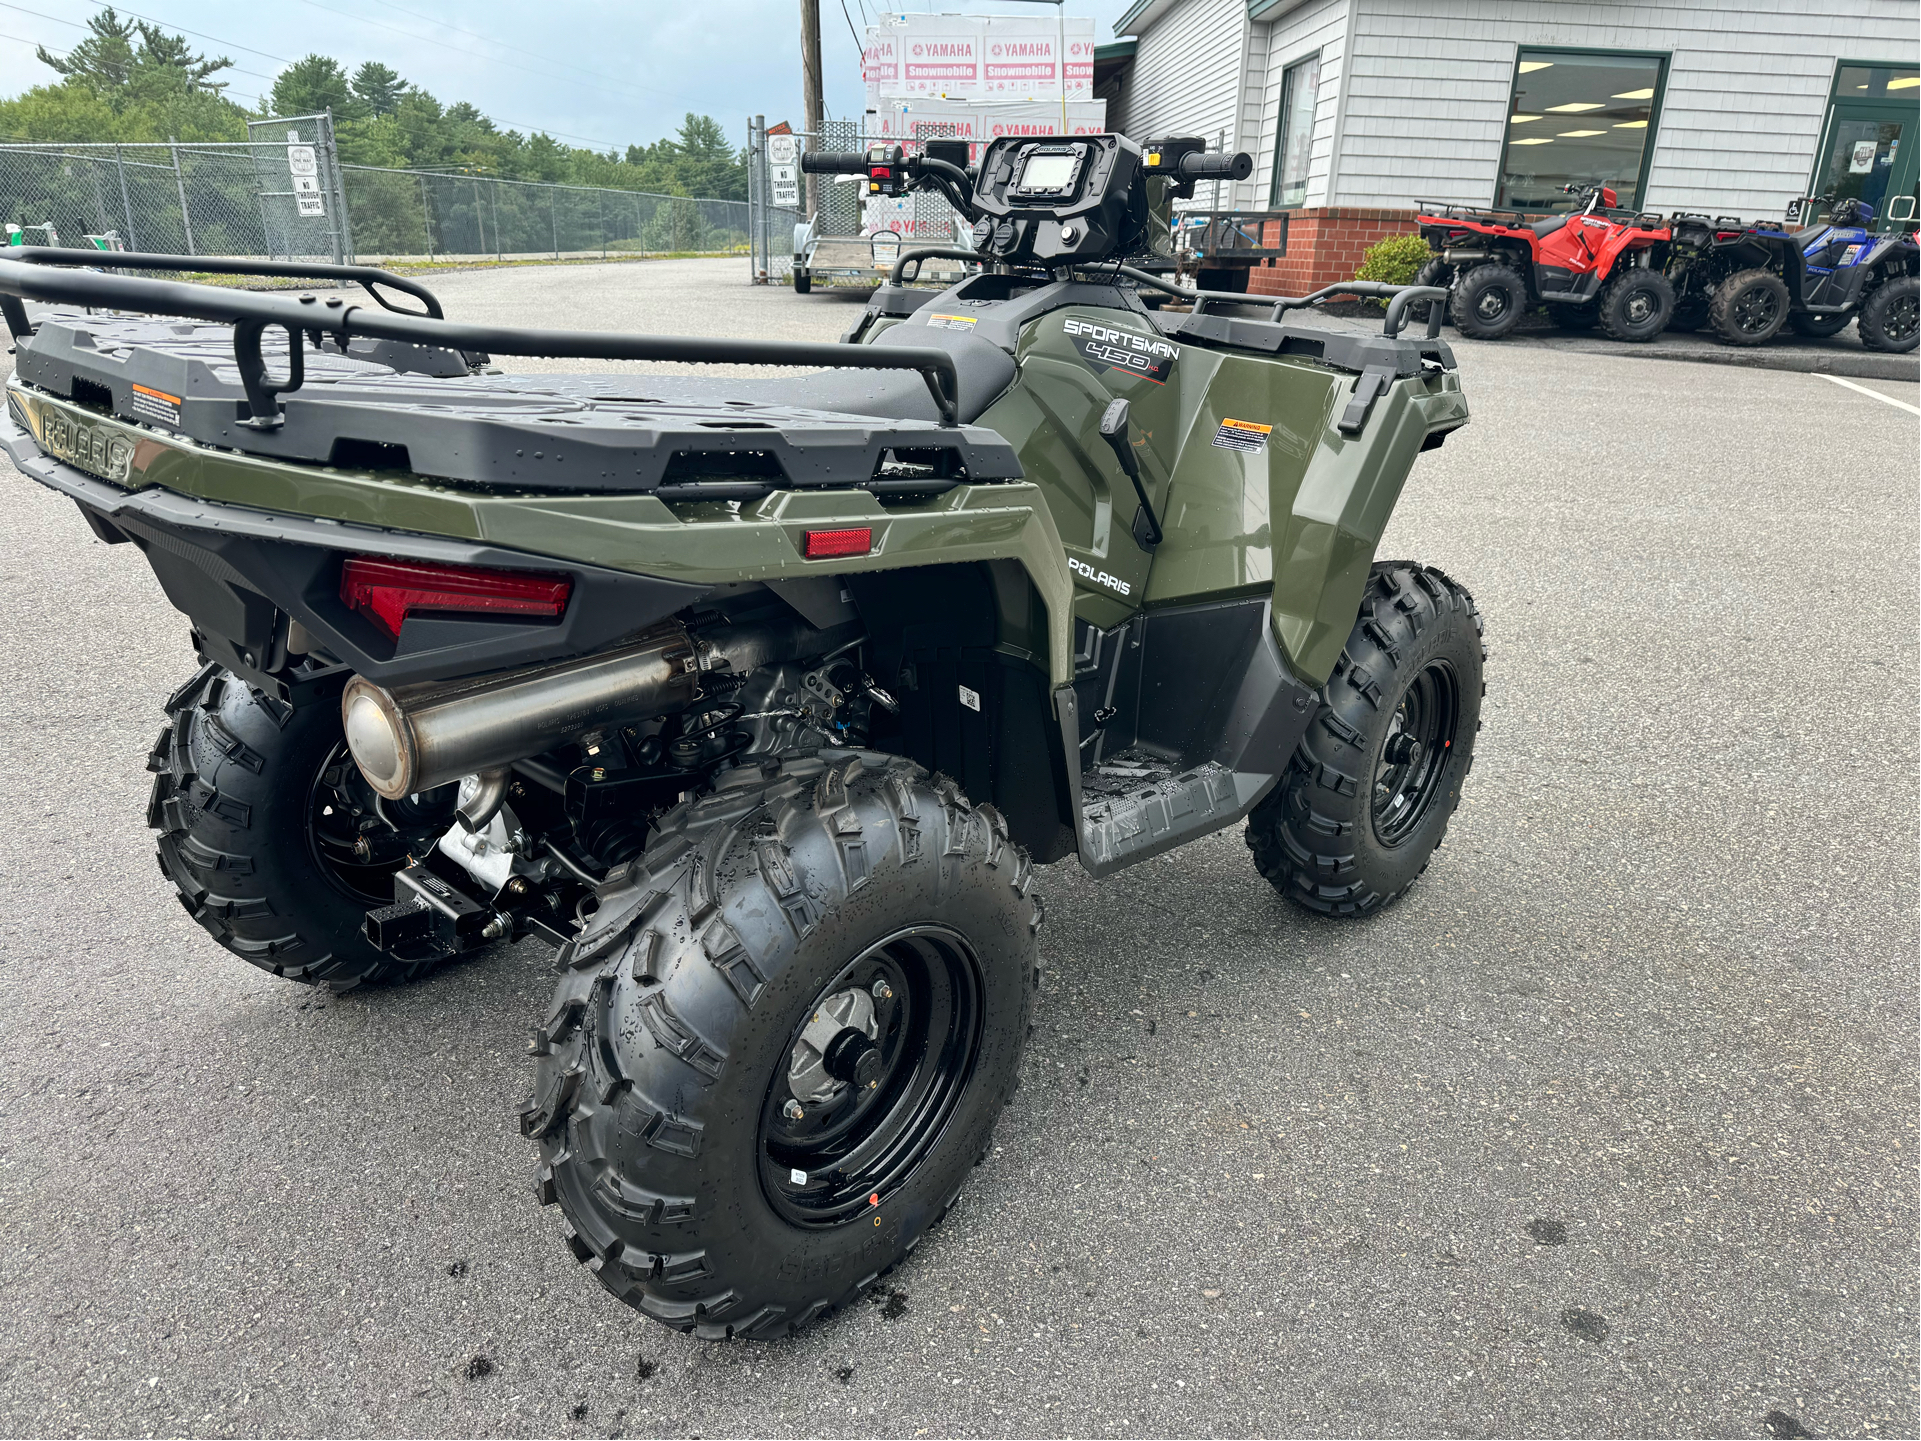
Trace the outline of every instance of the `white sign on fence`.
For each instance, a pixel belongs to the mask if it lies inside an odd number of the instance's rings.
[[[799,137],[792,134],[770,134],[766,137],[767,141],[769,164],[778,167],[790,167],[796,164],[799,146]]]
[[[297,214],[303,218],[324,218],[325,214],[324,204],[320,195],[301,193],[296,195]]]
[[[290,173],[296,177],[317,175],[317,164],[315,147],[305,145],[289,145],[287,148]]]

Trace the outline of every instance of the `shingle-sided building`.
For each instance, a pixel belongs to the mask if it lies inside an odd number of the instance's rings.
[[[1790,200],[1809,194],[1855,194],[1878,205],[1916,188],[1921,0],[1859,0],[1824,8],[1796,0],[1659,0],[1639,4],[1530,0],[1139,0],[1115,28],[1123,38],[1098,52],[1098,91],[1109,99],[1109,126],[1140,140],[1191,134],[1255,156],[1254,175],[1221,195],[1222,206],[1289,210],[1288,257],[1252,277],[1255,290],[1287,293],[1351,276],[1367,243],[1406,228],[1417,200],[1564,209],[1561,184],[1610,183],[1624,206],[1779,218]]]

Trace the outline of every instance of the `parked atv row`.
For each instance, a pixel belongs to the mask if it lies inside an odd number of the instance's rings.
[[[1664,216],[1620,210],[1611,187],[1567,188],[1580,203],[1575,213],[1531,220],[1519,212],[1425,203],[1416,222],[1434,254],[1417,276],[1417,284],[1450,289],[1448,317],[1465,336],[1502,339],[1532,307],[1543,306],[1561,328],[1601,331],[1617,341],[1646,342],[1665,330],[1711,329],[1727,344],[1758,345],[1774,338],[1785,325],[1806,336],[1831,336],[1855,321],[1867,350],[1905,352],[1916,347],[1921,255],[1912,232],[1873,232],[1873,211],[1852,197],[1833,202],[1825,220],[1797,230],[1776,222],[1686,214]]]

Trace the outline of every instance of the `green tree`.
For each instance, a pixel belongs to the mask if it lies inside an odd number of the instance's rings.
[[[398,72],[379,62],[367,61],[354,72],[351,83],[352,92],[370,115],[376,118],[389,116],[397,112],[409,88]]]
[[[353,93],[347,74],[337,60],[316,53],[307,55],[281,72],[275,81],[271,96],[274,113],[283,116],[315,114],[330,108],[337,119],[354,119],[364,112]]]

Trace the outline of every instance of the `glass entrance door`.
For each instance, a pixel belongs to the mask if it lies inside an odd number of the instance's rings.
[[[1842,65],[1837,72],[1835,91],[1813,180],[1814,195],[1856,198],[1872,206],[1877,226],[1886,223],[1889,199],[1914,192],[1916,184],[1916,152],[1921,122],[1921,89],[1917,89],[1917,68]]]

